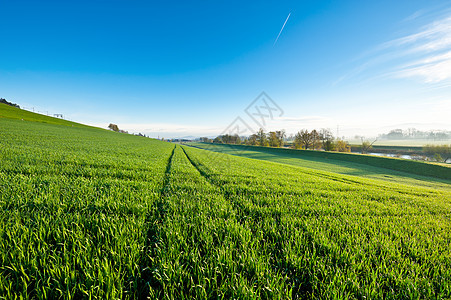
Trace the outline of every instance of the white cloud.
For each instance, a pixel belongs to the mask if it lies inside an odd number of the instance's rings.
[[[407,58],[407,62],[402,66],[398,66],[396,71],[392,72],[394,77],[403,78],[413,78],[418,79],[424,83],[436,83],[451,80],[451,16],[447,16],[431,23],[425,26],[418,32],[389,42],[385,45],[389,50],[396,51],[400,51],[403,57]]]
[[[451,15],[441,19],[433,22],[423,27],[419,32],[394,40],[384,44],[389,47],[392,46],[399,46],[417,43],[419,43],[414,45],[413,51],[434,51],[442,49],[451,46]]]
[[[401,78],[412,79],[427,84],[434,84],[441,83],[441,86],[448,86],[451,81],[451,16],[449,11],[446,11],[446,16],[442,16],[438,19],[425,25],[415,32],[382,44],[372,51],[360,59],[361,63],[350,72],[339,78],[333,85],[361,74],[371,75],[374,78],[383,78],[387,76],[393,78]],[[419,14],[412,15],[412,18]]]
[[[422,10],[421,10],[414,12],[414,13],[403,20],[403,22],[409,22],[414,20],[418,18],[425,13],[424,12],[423,10]]]
[[[426,83],[436,83],[451,80],[451,51],[444,54],[433,55],[426,57],[419,61],[415,61],[408,64],[393,73],[394,77],[405,78],[416,77]]]

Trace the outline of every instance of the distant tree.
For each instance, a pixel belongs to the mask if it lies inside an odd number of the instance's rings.
[[[404,137],[404,135],[402,129],[393,129],[395,130],[391,130],[386,136],[387,139],[403,139]]]
[[[437,161],[446,163],[449,160],[451,160],[451,145],[443,144],[445,145],[425,145],[423,148],[423,152],[431,156],[434,156],[434,159]]]
[[[233,142],[234,140],[234,144],[241,144],[241,139],[239,135],[237,134],[235,134],[234,137]]]
[[[249,136],[247,140],[246,144],[256,146],[254,145],[258,145],[258,138],[256,134],[253,134]]]
[[[326,151],[334,151],[336,150],[336,146],[333,140],[326,140],[323,144],[323,149]]]
[[[328,130],[324,128],[320,130],[319,135],[319,139],[321,140],[321,144],[322,148],[326,151],[333,151],[334,149],[334,144],[333,142],[334,138],[332,133],[329,128]]]
[[[364,140],[364,137],[361,137],[362,144],[361,145],[361,152],[362,154],[367,153],[371,149],[373,145],[377,140],[377,138],[372,142],[367,141],[369,140]]]
[[[116,132],[119,132],[119,129],[117,125],[115,124],[110,123],[108,127],[110,129]]]
[[[207,143],[211,143],[212,141],[210,138],[206,137],[202,137],[200,138],[201,142]]]
[[[294,141],[293,146],[294,144],[294,148],[299,149],[300,149],[304,148],[306,143],[305,142],[306,140],[309,141],[309,132],[306,130],[301,130],[295,134]],[[308,146],[308,143],[307,144]]]
[[[268,133],[268,142],[270,147],[278,147],[280,146],[280,142],[278,138],[277,133],[273,131],[272,131]]]
[[[231,144],[232,136],[228,134],[224,134],[226,135],[222,135],[221,138],[223,142],[223,143],[227,144]]]
[[[319,135],[317,131],[315,130],[310,131],[312,132],[307,132],[309,131],[305,129],[296,133],[294,143],[295,148],[300,149],[317,149],[319,145]]]
[[[278,141],[279,145],[279,147],[283,147],[284,145],[285,140],[286,138],[286,134],[285,130],[279,130],[281,131],[276,131],[276,137]]]
[[[20,106],[14,103],[9,102],[5,99],[4,98],[0,98],[0,103],[1,103],[11,106],[18,108],[20,108]]]
[[[335,150],[339,152],[351,152],[351,148],[349,144],[347,142],[340,139],[338,139],[335,144]]]
[[[312,139],[313,140],[312,149],[318,150],[321,149],[322,144],[321,141],[319,132],[315,129],[311,131]]]
[[[439,140],[447,140],[448,138],[448,134],[445,132],[437,132],[436,135],[436,139]]]
[[[292,142],[292,147],[296,149],[302,149],[302,142],[301,131],[299,131],[294,135],[293,144]]]
[[[426,131],[421,131],[414,128],[409,128],[404,131],[400,129],[391,130],[389,133],[380,135],[380,139],[423,139],[442,140],[446,140],[451,139],[451,131],[442,130]]]
[[[435,153],[434,156],[434,160],[438,162],[445,162],[441,155],[439,153]]]
[[[226,135],[221,135],[217,137],[212,141],[215,143],[234,144],[239,144],[241,143],[241,139],[236,133],[235,135],[225,134]]]
[[[419,131],[414,128],[408,128],[407,131],[408,132],[404,135],[407,136],[409,138],[414,138],[418,132]]]
[[[259,146],[268,146],[268,143],[265,132],[264,131],[261,127],[256,134],[257,142]]]

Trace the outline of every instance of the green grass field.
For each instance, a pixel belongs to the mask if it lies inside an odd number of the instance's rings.
[[[313,151],[306,151],[235,145],[196,143],[192,142],[187,145],[216,152],[275,162],[284,164],[347,175],[387,181],[410,185],[437,188],[451,190],[451,168],[446,165],[437,165],[398,159],[349,154],[332,153]],[[403,163],[399,171],[395,169],[399,166],[392,164],[400,161]],[[430,176],[439,174],[441,177]],[[425,165],[428,169],[424,169]]]
[[[21,121],[21,111],[14,111],[15,118],[8,118],[0,106],[0,204],[0,298],[60,298],[193,299],[217,298],[258,299],[368,298],[407,299],[427,298],[442,299],[451,298],[451,192],[443,181],[430,182],[443,188],[408,185],[314,169],[315,163],[302,167],[223,154],[84,126],[47,122]]]
[[[20,109],[1,103],[0,104],[0,122],[2,118],[7,119],[12,119],[19,120],[27,122],[27,121],[43,123],[59,125],[63,125],[73,127],[77,127],[86,128],[91,126],[85,125],[65,120],[57,118],[47,116]]]

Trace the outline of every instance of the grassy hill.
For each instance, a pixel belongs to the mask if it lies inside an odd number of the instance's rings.
[[[74,127],[91,127],[89,126],[61,119],[43,115],[25,110],[14,107],[1,103],[0,104],[0,118],[20,120],[27,121],[45,123],[59,125]]]
[[[253,146],[198,143],[189,143],[190,146],[217,152],[276,162],[326,171],[369,178],[392,181],[408,184],[419,185],[423,185],[435,187],[444,186],[449,188],[451,181],[451,167],[448,165],[441,165],[402,159],[370,156],[357,154],[317,151],[285,149]]]
[[[0,259],[0,298],[95,298],[155,299],[220,298],[252,299],[261,298],[295,299],[324,298],[424,298],[445,299],[451,297],[451,214],[451,190],[406,185],[218,153],[95,128],[23,120],[17,110],[15,118],[0,117]]]

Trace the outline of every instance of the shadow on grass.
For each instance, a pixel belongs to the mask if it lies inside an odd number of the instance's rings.
[[[332,172],[340,174],[356,176],[374,179],[386,180],[387,181],[427,186],[429,184],[421,184],[421,182],[443,185],[451,185],[451,180],[421,175],[374,166],[350,161],[345,161],[326,157],[308,155],[308,152],[304,153],[293,153],[293,151],[283,151],[283,149],[278,149],[242,146],[237,145],[233,145],[198,143],[192,143],[188,146],[238,156],[274,162],[324,171]]]

